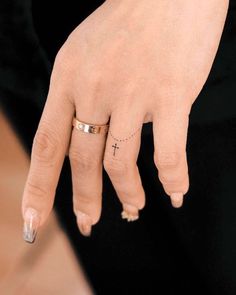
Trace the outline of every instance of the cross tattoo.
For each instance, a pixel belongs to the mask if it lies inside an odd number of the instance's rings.
[[[112,145],[113,149],[114,147],[113,156],[115,156],[116,149],[120,149],[119,148],[117,145],[117,143],[114,144],[116,145]]]

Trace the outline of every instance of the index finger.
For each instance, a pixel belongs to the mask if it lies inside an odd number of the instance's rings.
[[[48,95],[40,121],[33,142],[30,167],[23,194],[22,207],[22,212],[24,220],[24,228],[23,235],[25,240],[29,242],[33,242],[35,237],[38,226],[42,225],[47,218],[52,208],[56,189],[61,170],[64,160],[66,151],[70,138],[72,126],[72,120],[74,113],[74,106],[68,97],[68,93],[66,93],[66,89],[60,81],[58,74],[54,71],[51,77],[51,81]]]

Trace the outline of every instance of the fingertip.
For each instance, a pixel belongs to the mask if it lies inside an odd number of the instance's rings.
[[[121,215],[122,219],[127,219],[128,223],[130,221],[134,221],[138,219],[139,217],[139,210],[136,206],[126,203],[124,203],[122,204],[123,208],[123,212],[122,210]]]
[[[138,215],[139,211],[139,209],[135,206],[131,204],[125,203],[123,203],[122,206],[123,206],[123,210],[133,215]]]
[[[183,193],[179,192],[175,193],[171,193],[170,197],[172,206],[175,208],[179,208],[182,207],[183,203]]]
[[[82,234],[87,237],[91,236],[93,222],[90,216],[85,213],[78,210],[77,209],[76,214],[77,224],[79,229],[81,233]]]

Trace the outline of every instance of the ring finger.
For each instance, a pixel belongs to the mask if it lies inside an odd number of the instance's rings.
[[[77,223],[81,233],[85,236],[89,236],[91,232],[91,227],[99,220],[101,212],[102,190],[102,162],[106,137],[105,133],[100,133],[96,134],[83,132],[79,130],[75,127],[72,131],[71,141],[69,149],[69,155],[72,173],[73,197],[73,206],[74,212],[77,218]],[[108,116],[90,113],[85,116],[81,109],[77,113],[77,118],[83,122],[89,122],[89,124],[103,125],[107,123],[109,119]]]

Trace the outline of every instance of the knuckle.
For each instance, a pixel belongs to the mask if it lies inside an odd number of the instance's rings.
[[[54,61],[52,73],[51,77],[51,81],[60,81],[60,83],[65,80],[66,80],[67,83],[69,80],[68,78],[70,78],[72,73],[76,68],[78,64],[77,60],[73,58],[74,59],[69,58],[74,54],[74,50],[67,44],[67,46],[63,45],[57,53],[57,54]]]
[[[54,161],[58,146],[59,141],[58,141],[57,137],[54,132],[52,132],[51,128],[45,127],[47,128],[42,128],[37,131],[33,142],[33,147],[32,151],[35,158],[36,157],[38,161],[42,162],[47,163],[50,165],[52,165]]]
[[[101,194],[99,197],[96,193],[94,196],[95,197],[87,196],[84,194],[74,194],[73,197],[73,211],[76,216],[78,211],[83,212],[87,214],[92,218],[93,222],[93,224],[97,223],[100,218],[101,214],[101,205],[102,207]]]
[[[104,168],[108,174],[112,177],[117,177],[119,178],[127,174],[128,168],[125,162],[112,158],[104,158],[104,163],[103,161],[104,167]]]
[[[26,187],[27,194],[32,197],[36,197],[38,199],[44,199],[48,194],[44,188],[38,184],[36,184],[36,183],[32,181],[28,181]]]
[[[102,71],[100,69],[96,69],[91,73],[90,71],[88,78],[88,80],[92,87],[94,85],[99,85],[101,80],[102,75]]]
[[[163,94],[172,94],[176,92],[176,89],[181,89],[184,85],[184,83],[186,79],[182,73],[180,74],[181,73],[175,74],[177,73],[170,70],[169,71],[165,69],[165,71],[163,71],[158,80],[158,87],[160,90],[160,92],[161,94],[163,90]]]
[[[70,161],[72,165],[75,170],[75,173],[79,174],[82,173],[86,172],[93,171],[97,168],[99,164],[99,160],[95,157],[94,157],[90,154],[72,149],[70,149],[69,154]]]
[[[162,184],[165,185],[169,185],[167,186],[172,185],[172,186],[174,185],[178,185],[180,182],[180,177],[175,175],[169,174],[171,173],[161,174],[159,172],[159,178]]]
[[[74,199],[73,201],[75,210],[77,211],[81,209],[82,208],[87,208],[91,206],[93,202],[93,198],[90,196],[84,194],[80,194],[78,193],[74,195]]]
[[[165,191],[168,195],[171,195],[171,193],[176,192],[181,192],[185,195],[188,192],[189,186],[190,185],[179,182],[175,182],[175,183],[173,182],[169,183],[171,182],[166,182],[166,183],[161,181],[162,184]]]
[[[176,168],[179,164],[180,160],[180,155],[176,152],[157,152],[159,153],[155,153],[154,158],[155,165],[160,169],[172,168]]]
[[[159,179],[164,186],[170,188],[174,189],[175,191],[180,190],[183,192],[185,191],[189,184],[189,181],[188,172],[176,173],[172,173],[168,172],[164,173],[162,172],[164,171],[158,173],[158,175]]]

